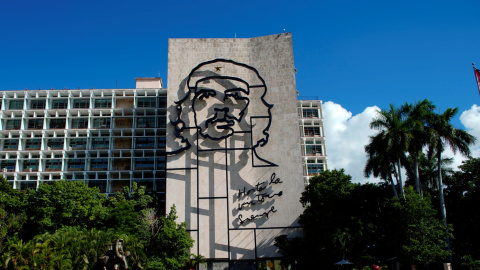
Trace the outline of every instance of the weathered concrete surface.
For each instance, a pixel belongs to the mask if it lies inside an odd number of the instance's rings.
[[[196,242],[191,252],[199,253],[208,258],[237,260],[279,256],[273,242],[276,235],[288,233],[294,235],[300,231],[290,228],[298,226],[297,218],[303,212],[299,200],[303,187],[300,142],[297,117],[295,76],[291,33],[247,39],[169,39],[167,139],[167,151],[180,151],[167,159],[167,189],[166,196],[167,210],[172,204],[176,205],[180,221],[186,221]],[[216,120],[228,114],[230,122],[215,125],[213,121],[208,125],[204,119],[217,112]],[[225,59],[235,61],[217,61],[200,66],[188,80],[191,72],[199,64],[216,59]],[[217,96],[200,96],[207,89]],[[226,138],[219,140],[201,136],[202,134]],[[233,98],[228,91],[237,91],[240,98]],[[176,126],[178,133],[171,121],[179,120],[183,123]],[[239,193],[243,189],[253,191],[247,194]],[[239,121],[233,121],[230,115],[236,115]],[[212,106],[230,106],[228,110],[218,107]],[[274,105],[269,112],[268,104]],[[254,216],[251,221],[241,222]],[[191,148],[181,151],[190,144]],[[246,203],[254,201],[255,205]],[[248,89],[243,92],[237,89]]]

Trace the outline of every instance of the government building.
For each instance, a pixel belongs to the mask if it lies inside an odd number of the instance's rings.
[[[161,197],[167,209],[176,204],[179,220],[189,223],[188,230],[196,243],[191,252],[205,256],[214,269],[236,265],[250,265],[261,259],[274,259],[280,256],[274,244],[274,238],[282,233],[293,237],[301,233],[297,218],[304,211],[299,201],[301,193],[311,177],[326,169],[326,154],[321,101],[316,98],[300,98],[296,88],[291,33],[243,39],[170,39],[168,53],[168,88],[164,88],[161,78],[136,78],[136,89],[0,90],[0,173],[17,189],[35,189],[39,184],[62,179],[85,182],[89,187],[98,187],[102,193],[112,194],[135,182]]]

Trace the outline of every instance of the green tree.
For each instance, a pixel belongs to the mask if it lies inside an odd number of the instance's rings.
[[[26,216],[25,209],[26,205],[25,194],[15,189],[0,175],[0,255],[2,252],[4,242],[13,237],[15,233],[20,232],[26,220]]]
[[[152,197],[145,192],[145,186],[138,187],[136,182],[134,182],[131,189],[125,186],[123,192],[118,192],[113,196],[109,197],[106,202],[108,213],[104,225],[104,229],[113,229],[118,232],[127,233],[133,235],[138,234],[140,230],[138,220],[140,215],[152,201]]]
[[[29,206],[28,211],[30,231],[35,234],[39,234],[47,232],[52,232],[64,226],[79,226],[85,228],[95,228],[101,225],[107,214],[107,210],[105,205],[106,196],[100,193],[98,188],[90,188],[82,181],[63,181],[55,181],[50,184],[43,184],[39,185],[38,190],[29,194],[28,197]]]
[[[381,109],[377,114],[378,116],[371,121],[370,128],[380,131],[375,136],[371,137],[371,142],[367,147],[371,148],[370,152],[379,152],[380,156],[385,149],[392,161],[396,165],[396,170],[395,174],[398,178],[398,182],[402,198],[404,197],[403,182],[401,172],[401,164],[402,160],[405,160],[405,153],[407,150],[408,139],[407,132],[407,127],[405,117],[405,112],[401,109],[396,108],[390,103],[390,110]],[[375,142],[375,144],[371,143]]]
[[[392,236],[395,242],[395,248],[403,261],[408,263],[425,266],[445,258],[452,253],[446,250],[448,244],[446,239],[452,236],[450,227],[446,231],[441,220],[437,219],[437,211],[433,208],[430,197],[426,193],[423,197],[415,192],[411,187],[406,190],[406,196],[405,200],[394,200],[392,203],[393,209],[390,213],[392,223],[390,224],[392,232],[396,232]]]
[[[445,202],[449,210],[449,224],[452,224],[455,231],[455,237],[452,241],[452,249],[454,252],[456,262],[462,261],[462,266],[458,269],[478,269],[480,265],[480,247],[478,244],[480,241],[480,208],[478,207],[480,204],[480,158],[470,158],[464,162],[459,166],[460,170],[455,172],[452,177],[447,179],[444,183],[448,186],[445,191]]]
[[[379,207],[383,208],[384,202],[388,196],[388,189],[371,184],[360,185],[351,182],[351,177],[345,174],[343,170],[328,170],[312,178],[302,194],[301,201],[305,209],[298,222],[303,226],[304,235],[303,239],[286,239],[286,237],[280,237],[276,239],[276,243],[280,248],[287,260],[298,262],[298,269],[318,268],[327,269],[343,257],[354,260],[358,263],[377,263],[379,254],[377,248],[379,243],[383,241],[384,236],[379,227],[381,221]]]
[[[187,224],[183,223],[177,224],[175,219],[177,219],[175,206],[172,206],[170,212],[166,217],[162,216],[156,218],[160,219],[158,227],[160,227],[157,234],[150,234],[151,239],[145,239],[145,242],[149,244],[145,246],[145,248],[147,258],[146,267],[149,269],[176,269],[185,266],[190,256],[189,250],[193,245],[193,240],[186,230]],[[141,222],[150,222],[145,220],[144,220]]]
[[[427,121],[428,125],[431,130],[432,141],[430,145],[430,150],[435,152],[437,156],[438,168],[438,182],[440,206],[440,212],[446,227],[446,209],[444,200],[443,187],[441,168],[442,154],[446,146],[450,147],[454,153],[458,152],[463,155],[468,156],[470,153],[469,145],[473,144],[477,139],[463,130],[457,129],[450,123],[452,119],[458,112],[458,108],[453,109],[449,108],[441,114],[431,114]]]
[[[414,105],[406,103],[401,109],[407,116],[406,123],[406,128],[407,148],[409,155],[413,160],[413,172],[417,191],[420,195],[422,193],[420,180],[419,165],[419,158],[422,154],[423,148],[428,145],[431,134],[431,130],[426,127],[427,120],[433,113],[435,106],[427,99],[425,99],[414,104]]]
[[[285,235],[275,238],[275,244],[280,250],[285,260],[291,263],[297,262],[296,269],[308,269],[312,268],[331,269],[334,262],[339,261],[343,257],[352,261],[358,266],[377,264],[389,258],[398,257],[405,263],[414,263],[420,265],[427,265],[437,262],[450,253],[445,250],[446,244],[445,237],[450,236],[443,226],[441,220],[437,219],[437,212],[432,206],[429,194],[425,193],[423,198],[410,187],[406,189],[405,199],[399,199],[391,196],[386,185],[363,184],[363,185],[352,183],[350,175],[345,175],[343,170],[328,170],[312,178],[302,194],[301,201],[305,209],[299,221],[303,228],[304,234],[303,238],[288,239]]]
[[[384,140],[382,136],[371,136],[369,144],[365,146],[365,151],[368,156],[367,162],[364,169],[364,173],[365,177],[369,177],[372,175],[381,179],[391,186],[394,196],[398,199],[398,194],[397,190],[396,185],[393,180],[392,174],[396,175],[395,168],[395,163],[392,159],[392,157],[388,151],[388,142]]]
[[[438,184],[437,177],[439,172],[438,169],[437,155],[425,155],[425,153],[421,153],[419,157],[418,166],[419,176],[422,191],[426,191],[432,194],[438,194]],[[442,158],[441,167],[442,179],[448,178],[452,175],[454,171],[451,166],[453,163],[453,158]],[[410,185],[415,186],[414,182],[415,176],[415,170],[413,166],[414,164],[413,158],[409,156],[405,167],[406,169],[407,178],[406,185]]]
[[[135,238],[120,234],[116,234],[111,231],[102,231],[94,229],[90,230],[73,227],[63,227],[52,234],[48,233],[35,236],[32,240],[25,242],[22,239],[14,238],[10,240],[4,254],[0,257],[5,269],[73,269],[78,270],[95,269],[101,266],[99,259],[104,257],[108,249],[116,239],[125,239],[125,244],[124,249],[133,255],[127,258],[134,269],[138,269],[140,265],[139,258],[145,259],[138,255],[138,250],[143,248]]]
[[[1,261],[4,269],[29,269],[29,265],[31,256],[33,249],[32,243],[25,243],[22,239],[18,239],[18,237],[13,237],[7,241],[6,245],[1,256]]]
[[[187,268],[190,269],[198,269],[201,264],[205,266],[205,267],[207,266],[206,262],[206,258],[202,255],[189,254],[191,255],[187,261]]]

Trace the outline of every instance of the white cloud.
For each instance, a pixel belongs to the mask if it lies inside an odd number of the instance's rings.
[[[354,116],[348,111],[340,105],[330,101],[323,103],[324,128],[326,139],[326,147],[328,158],[327,165],[329,169],[339,169],[344,168],[346,173],[351,175],[354,182],[379,181],[375,178],[365,179],[363,171],[367,158],[364,150],[364,146],[369,143],[369,137],[377,132],[370,129],[369,125],[379,108],[375,106],[366,108],[363,112]]]
[[[460,116],[460,120],[464,127],[467,132],[477,138],[477,143],[471,146],[470,147],[472,157],[480,157],[480,107],[474,104],[470,109],[463,112]],[[462,161],[466,160],[467,158],[458,153],[454,154],[452,150],[447,146],[442,156],[448,158],[453,158],[452,168],[457,171],[458,166],[462,164]]]
[[[467,132],[476,137],[477,141],[475,145],[471,146],[471,155],[474,157],[480,157],[480,107],[475,104],[473,105],[472,105],[471,109],[465,111],[461,114],[460,119],[461,123],[465,126]]]
[[[326,139],[326,146],[328,158],[327,165],[329,169],[339,169],[344,168],[346,173],[351,175],[354,182],[376,182],[380,180],[373,178],[366,179],[363,174],[363,170],[367,159],[364,150],[364,146],[369,143],[369,136],[375,135],[376,131],[370,129],[369,125],[371,121],[376,115],[377,110],[379,110],[378,106],[367,107],[362,113],[355,115],[340,105],[330,101],[323,103],[324,128]],[[473,105],[472,108],[463,112],[460,117],[461,122],[469,133],[477,138],[477,143],[471,147],[471,155],[474,157],[480,157],[480,106]],[[466,158],[458,154],[454,155],[451,149],[447,148],[443,154],[444,157],[453,157],[454,161],[453,168],[456,169]],[[402,173],[404,180],[406,179],[404,173]]]

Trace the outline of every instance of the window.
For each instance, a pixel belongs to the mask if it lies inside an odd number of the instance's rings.
[[[92,149],[108,149],[109,147],[109,143],[110,139],[108,138],[92,138],[91,145],[92,145]]]
[[[78,118],[76,119],[72,119],[72,128],[87,128],[88,126],[88,118]]]
[[[85,138],[73,138],[71,139],[70,140],[69,147],[70,147],[74,149],[86,149],[87,141],[87,139]]]
[[[25,149],[40,149],[41,147],[41,139],[28,139],[26,140]]]
[[[9,109],[12,110],[21,110],[23,109],[24,101],[22,100],[11,100],[9,103]]]
[[[39,161],[37,160],[25,160],[23,163],[23,169],[26,170],[38,171]]]
[[[324,169],[324,165],[322,164],[308,164],[307,167],[308,175],[313,175],[321,173]]]
[[[83,158],[80,158],[76,159],[72,159],[68,161],[68,170],[74,171],[75,170],[84,170],[85,168],[85,159]]]
[[[161,108],[166,108],[167,106],[167,101],[166,97],[159,97],[158,100],[158,107]]]
[[[6,150],[17,150],[18,148],[19,143],[19,139],[5,139],[4,141],[4,145],[3,149]]]
[[[64,143],[64,139],[62,138],[60,139],[49,139],[47,144],[47,148],[48,147],[53,150],[54,149],[63,149]]]
[[[97,187],[101,193],[106,193],[107,181],[95,180],[89,180],[88,183],[88,187]]]
[[[137,158],[135,161],[135,169],[142,170],[153,170],[154,168],[154,158]]]
[[[319,110],[317,109],[303,109],[303,117],[306,118],[313,118],[311,117],[318,118],[319,116]]]
[[[95,99],[95,104],[94,108],[111,108],[112,106],[112,100],[110,99]]]
[[[165,192],[166,190],[166,184],[164,179],[160,179],[155,181],[156,182],[156,186],[157,192]]]
[[[320,136],[320,128],[318,127],[304,127],[305,136]]]
[[[18,182],[19,185],[20,183],[19,188],[21,190],[25,190],[30,189],[35,190],[37,186],[37,183],[34,181],[21,181],[23,182]]]
[[[28,122],[28,129],[43,129],[43,125],[44,121],[43,119],[29,119]]]
[[[110,128],[110,124],[111,120],[110,118],[94,118],[93,121],[93,128]]]
[[[50,122],[50,128],[55,129],[64,129],[66,125],[66,120],[65,118],[61,118],[59,119],[51,119]]]
[[[108,158],[93,158],[95,159],[91,159],[91,161],[90,166],[91,170],[108,170]]]
[[[1,161],[0,162],[0,168],[2,171],[7,170],[5,171],[11,172],[15,171],[16,163],[16,161],[14,160],[3,160]]]
[[[141,118],[137,118],[137,128],[155,128],[155,117],[143,117]]]
[[[46,165],[45,167],[47,171],[60,171],[62,166],[62,160],[60,159],[49,159],[47,160],[46,161]]]
[[[323,154],[323,150],[321,145],[307,145],[306,148],[306,154],[309,155],[321,155]]]
[[[136,138],[136,148],[155,148],[155,138],[151,137],[144,137],[140,138]]]
[[[157,117],[157,124],[158,122],[157,126],[160,128],[166,128],[166,116],[164,115]]]
[[[166,146],[166,137],[159,137],[158,140],[158,148],[161,148]]]
[[[165,156],[162,156],[157,158],[157,170],[164,170],[166,167],[166,161]]]
[[[90,100],[88,99],[75,99],[73,102],[73,108],[78,108],[76,109],[80,108],[82,109],[86,108],[89,108],[90,102]]]
[[[66,109],[68,104],[68,100],[66,99],[57,99],[52,101],[52,108],[55,109]]]
[[[31,103],[31,109],[45,109],[46,100],[32,100]]]
[[[13,120],[7,120],[6,123],[6,128],[7,130],[16,129],[20,129],[21,124],[21,120],[20,119],[17,119]]]
[[[156,107],[156,98],[139,98],[137,102],[137,107]]]

